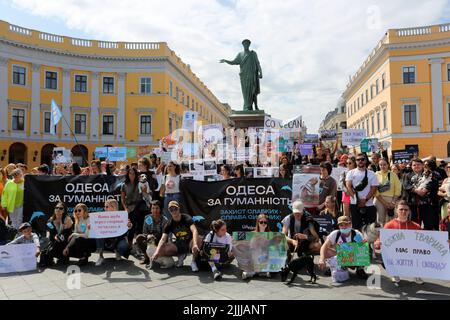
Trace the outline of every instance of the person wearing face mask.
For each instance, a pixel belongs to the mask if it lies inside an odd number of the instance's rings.
[[[345,215],[338,218],[338,225],[339,229],[330,233],[320,250],[319,267],[324,270],[327,261],[330,267],[333,278],[332,286],[337,286],[342,283],[342,279],[338,279],[337,273],[342,270],[337,265],[336,250],[336,246],[346,243],[364,243],[365,241],[362,234],[357,230],[353,229],[351,219]],[[363,267],[356,267],[356,275],[362,279],[367,279],[367,275]]]

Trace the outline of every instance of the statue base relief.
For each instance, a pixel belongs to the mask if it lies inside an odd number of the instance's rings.
[[[230,120],[234,123],[234,127],[241,129],[252,127],[264,127],[264,122],[265,116],[271,116],[266,114],[264,110],[251,110],[237,111],[233,110],[230,116]]]

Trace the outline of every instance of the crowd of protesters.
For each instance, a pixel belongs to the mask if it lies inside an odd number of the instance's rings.
[[[10,164],[0,170],[0,245],[11,243],[37,243],[41,266],[47,267],[55,263],[68,264],[71,257],[79,259],[80,266],[86,264],[92,252],[97,252],[99,257],[95,264],[100,267],[104,262],[104,251],[114,252],[117,260],[134,255],[150,269],[153,261],[170,262],[160,259],[178,256],[176,266],[181,267],[187,254],[193,253],[191,268],[195,272],[199,270],[197,263],[204,241],[215,240],[229,245],[229,261],[233,259],[231,239],[222,220],[215,221],[212,226],[212,234],[200,235],[192,218],[188,213],[180,190],[181,166],[175,162],[164,163],[153,153],[133,163],[119,165],[108,161],[93,160],[87,167],[81,167],[76,163],[55,165],[51,168],[45,164],[30,170],[25,164]],[[407,163],[393,164],[388,158],[386,152],[368,154],[333,151],[314,147],[314,156],[302,156],[297,149],[280,157],[279,178],[291,179],[300,165],[320,165],[320,187],[319,202],[316,208],[304,208],[302,201],[293,202],[292,213],[281,221],[288,245],[287,263],[294,255],[309,254],[320,255],[319,266],[323,268],[327,259],[331,269],[327,269],[326,273],[338,274],[340,270],[333,259],[336,255],[335,246],[349,237],[349,241],[363,241],[360,231],[363,226],[376,222],[387,228],[397,228],[406,222],[406,229],[417,229],[449,231],[450,165],[431,156],[425,159],[413,158]],[[59,202],[52,208],[48,208],[50,217],[47,224],[47,234],[40,238],[33,232],[31,224],[23,221],[24,185],[24,175],[100,175],[126,176],[121,187],[121,206],[129,213],[128,232],[118,237],[107,239],[89,239],[90,225],[88,207],[82,203],[76,204],[72,217],[68,213],[65,203]],[[245,167],[251,166],[248,162],[234,166],[225,163],[218,166],[217,172],[221,179],[245,178]],[[325,235],[315,227],[314,220],[315,216],[328,216],[332,219],[334,232]],[[255,231],[268,231],[268,216],[260,215],[256,221]],[[105,204],[104,211],[119,210],[119,202],[109,199]],[[222,276],[214,264],[209,264],[215,279],[219,280]],[[144,174],[149,186],[141,189],[137,185]],[[356,274],[363,278],[367,276],[362,268],[356,268]],[[258,275],[254,273],[243,272],[243,279]],[[154,251],[146,249],[153,240]],[[151,204],[145,201],[147,194],[152,199]],[[14,237],[15,230],[22,234]],[[392,280],[398,282],[398,276]],[[415,279],[420,284],[422,279]]]

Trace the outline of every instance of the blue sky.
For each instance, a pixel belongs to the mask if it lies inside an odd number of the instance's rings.
[[[261,82],[261,93],[258,98],[260,106],[275,118],[287,119],[302,115],[310,133],[314,133],[327,112],[333,109],[349,78],[359,67],[387,29],[418,26],[450,22],[450,0],[353,0],[331,1],[287,0],[279,1],[257,0],[170,0],[126,0],[93,1],[89,0],[0,0],[0,19],[25,27],[73,37],[117,41],[165,41],[182,58],[221,101],[227,102],[236,110],[242,110],[242,100],[239,82],[238,67],[217,63],[221,58],[232,59],[242,49],[241,42],[245,37],[252,40],[251,48],[258,53],[264,76]]]

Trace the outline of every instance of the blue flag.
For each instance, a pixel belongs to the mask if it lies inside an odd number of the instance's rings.
[[[52,134],[56,134],[55,130],[55,126],[57,125],[60,120],[62,116],[62,114],[58,106],[54,100],[52,98],[51,104],[51,108],[50,127],[50,133]]]

